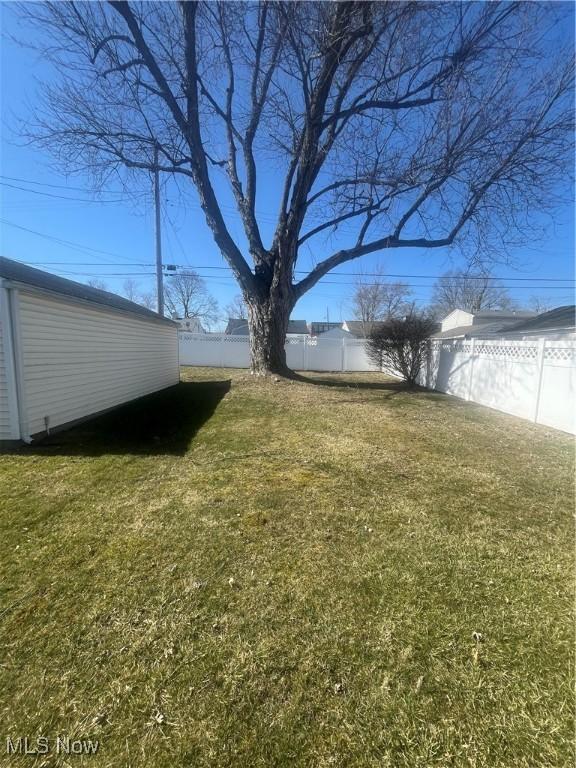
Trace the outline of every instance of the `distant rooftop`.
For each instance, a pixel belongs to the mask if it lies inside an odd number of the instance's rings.
[[[485,323],[474,325],[464,325],[453,327],[443,331],[439,331],[433,334],[431,338],[438,339],[444,339],[465,337],[467,338],[480,337],[488,335],[498,334],[508,330],[515,324],[510,321],[507,322],[501,320],[497,322]]]
[[[515,310],[482,310],[482,311],[469,313],[476,318],[486,319],[509,318],[528,318],[533,317],[537,314],[533,311]]]
[[[160,322],[168,323],[174,325],[173,321],[162,316],[157,313],[116,294],[63,278],[4,257],[0,257],[0,277],[9,280],[73,298],[112,308]]]
[[[371,333],[372,329],[379,327],[383,323],[376,321],[375,322],[356,320],[347,320],[344,324],[345,329],[346,329],[358,338],[363,338]]]
[[[324,333],[333,329],[337,329],[342,327],[342,322],[316,321],[310,322],[310,334],[314,336]]]
[[[249,335],[248,321],[246,319],[236,318],[229,318],[227,326],[225,330],[225,334],[232,335]],[[308,328],[305,320],[290,320],[288,326],[287,334],[299,334],[308,335]]]
[[[507,332],[515,333],[534,332],[545,330],[574,330],[576,327],[576,305],[567,305],[556,308],[520,322],[507,328]]]
[[[471,327],[474,326],[478,327],[500,322],[514,323],[520,320],[536,316],[534,312],[510,310],[482,310],[478,312],[473,312],[457,308],[452,311],[441,320],[441,331],[444,333],[463,326]]]
[[[435,334],[431,338],[441,339],[466,337],[470,338],[487,336],[532,333],[537,333],[547,331],[573,331],[576,327],[576,306],[570,305],[561,307],[538,315],[532,312],[518,312],[515,316],[504,313],[500,314],[500,319],[492,322],[484,322],[473,325],[462,325],[450,328]],[[484,320],[488,318],[488,313],[483,313]],[[518,321],[518,317],[525,316]]]

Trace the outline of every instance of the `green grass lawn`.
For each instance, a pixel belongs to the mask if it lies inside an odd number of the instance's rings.
[[[397,768],[448,766],[527,768],[573,765],[573,443],[569,436],[439,394],[403,390],[379,374],[310,374],[310,382],[260,382],[242,371],[184,369],[185,384],[0,459],[2,550],[1,557],[0,764],[14,766],[88,766],[162,768],[371,766]],[[5,756],[5,737],[41,735],[99,740],[96,756]]]

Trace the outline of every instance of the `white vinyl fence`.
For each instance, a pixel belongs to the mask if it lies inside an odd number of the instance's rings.
[[[561,341],[540,339],[526,341],[486,339],[430,341],[419,380],[421,386],[453,395],[563,431],[576,433],[576,340]],[[367,358],[364,340],[311,338],[306,336],[294,336],[286,340],[287,365],[292,369],[306,371],[377,371]],[[180,363],[184,365],[247,368],[250,362],[248,338],[244,336],[179,332]]]
[[[365,341],[361,339],[326,339],[303,336],[288,337],[285,345],[286,351],[287,365],[294,370],[329,371],[377,371],[376,367],[371,364],[367,357],[365,349]],[[182,365],[243,368],[248,368],[250,364],[249,344],[247,336],[239,336],[211,333],[201,334],[179,332],[179,347],[180,361]]]
[[[429,342],[427,358],[422,369],[419,382],[422,386],[450,394],[551,427],[576,434],[576,341],[536,339],[525,341],[496,339],[492,340],[473,339],[433,341]]]

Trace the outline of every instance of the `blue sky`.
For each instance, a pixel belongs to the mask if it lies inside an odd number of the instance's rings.
[[[125,277],[132,276],[143,290],[153,291],[154,236],[151,180],[145,175],[141,176],[138,195],[131,198],[112,185],[101,193],[102,200],[97,202],[89,192],[90,180],[81,174],[66,178],[57,170],[48,151],[27,145],[19,135],[17,117],[26,117],[37,93],[37,80],[46,78],[47,68],[34,52],[17,46],[6,35],[22,33],[9,3],[0,4],[2,34],[0,82],[2,97],[0,176],[0,253],[84,283],[93,276],[102,279],[110,290],[121,292]],[[429,299],[434,276],[460,265],[456,251],[407,249],[368,256],[341,267],[338,271],[329,275],[299,302],[292,316],[309,320],[340,320],[350,316],[350,298],[356,273],[361,269],[368,273],[381,264],[389,275],[404,275],[401,279],[411,285],[415,301],[424,305]],[[573,301],[572,282],[545,282],[544,278],[574,280],[574,210],[571,200],[556,209],[552,221],[534,212],[534,222],[545,227],[546,235],[538,242],[528,242],[511,252],[515,266],[497,265],[493,268],[519,304],[526,303],[534,295],[555,306]],[[163,184],[163,261],[197,269],[205,278],[210,290],[223,307],[238,291],[205,223],[192,185],[177,188],[170,182]],[[258,211],[265,236],[275,220],[278,193],[272,175],[261,177]],[[231,234],[241,237],[241,226],[228,198],[224,208]],[[310,264],[309,254],[303,252],[299,268],[304,269]],[[339,246],[338,236],[325,245],[330,252]]]

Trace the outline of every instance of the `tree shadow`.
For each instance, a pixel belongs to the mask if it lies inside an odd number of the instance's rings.
[[[388,392],[392,394],[403,392],[407,393],[412,392],[427,391],[418,386],[409,386],[403,381],[388,381],[390,380],[368,382],[345,378],[345,374],[340,373],[336,373],[334,378],[322,378],[310,377],[294,372],[291,378],[298,382],[321,386],[347,389],[345,388],[364,390],[378,390]]]
[[[23,455],[62,456],[143,455],[184,455],[188,449],[190,442],[204,423],[208,421],[231,386],[231,380],[201,382],[184,382],[133,401],[67,429],[49,435],[29,445],[20,446],[12,451]]]

